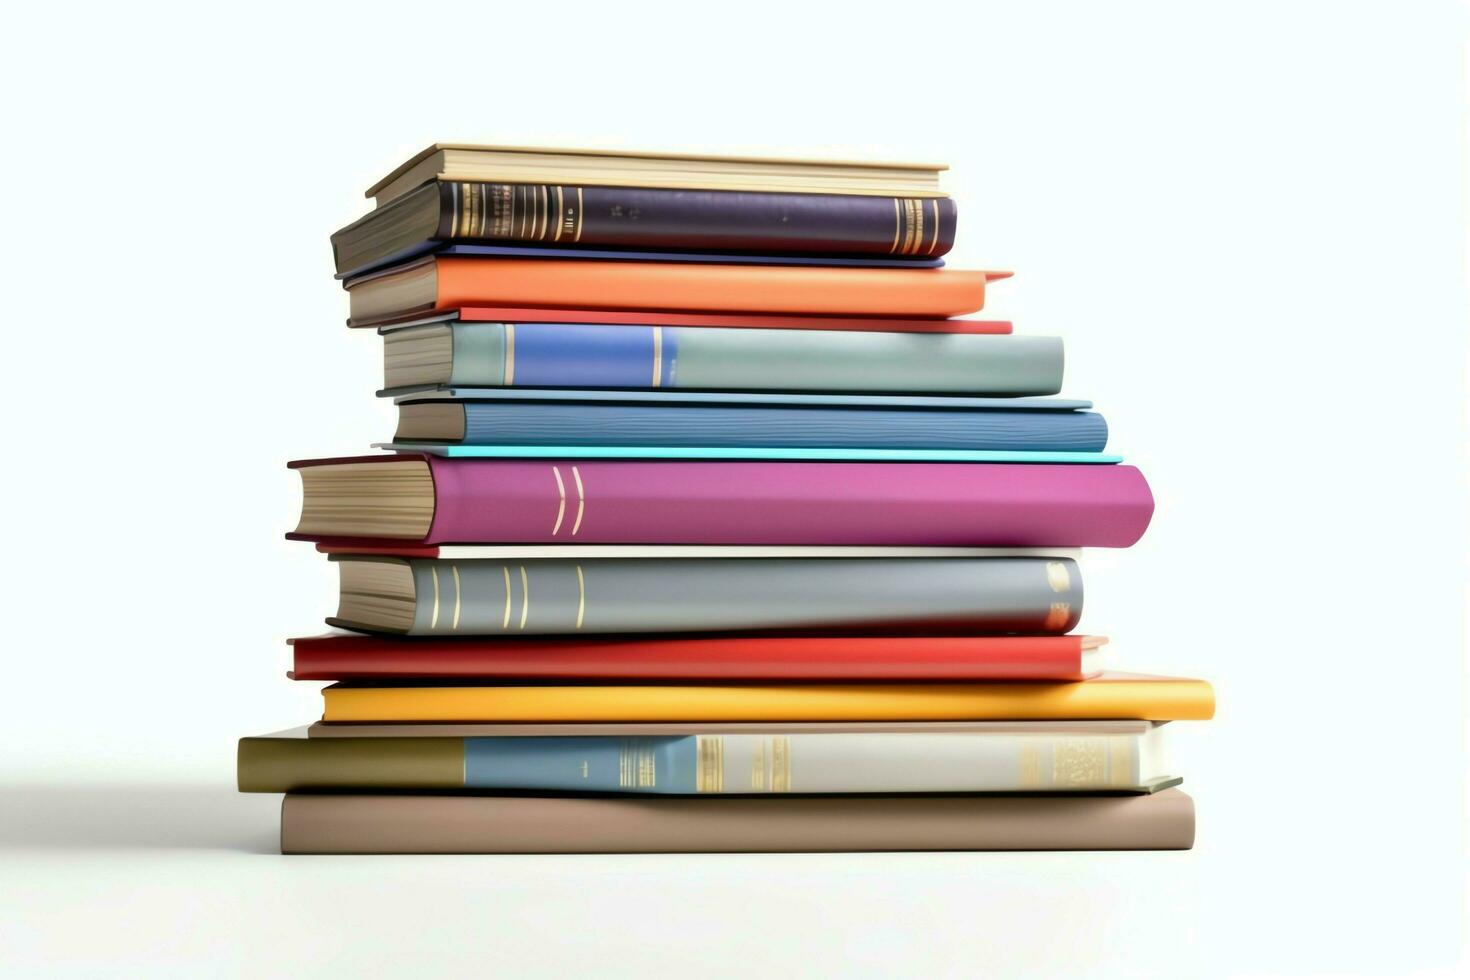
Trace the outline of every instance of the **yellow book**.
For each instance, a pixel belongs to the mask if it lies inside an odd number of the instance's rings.
[[[406,686],[384,687],[334,685],[324,690],[326,722],[470,722],[825,721],[1103,719],[1200,720],[1214,716],[1214,693],[1205,681],[1109,672],[1089,681],[976,683],[650,685],[542,686]]]

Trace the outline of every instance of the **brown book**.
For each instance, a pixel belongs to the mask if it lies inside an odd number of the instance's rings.
[[[285,795],[282,812],[281,853],[596,853],[989,850],[1142,850],[1191,848],[1195,834],[1192,798],[1175,788],[1150,795],[1044,797],[1019,795],[820,797],[667,797],[663,798],[399,795]]]

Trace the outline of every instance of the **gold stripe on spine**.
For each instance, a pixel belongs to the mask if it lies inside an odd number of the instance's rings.
[[[772,764],[771,787],[771,792],[787,792],[791,791],[792,761],[789,737],[781,736],[772,738],[771,757]]]
[[[1053,602],[1041,627],[1046,630],[1061,630],[1067,623],[1071,614],[1070,604],[1065,602]]]
[[[480,197],[478,185],[468,185],[469,193],[467,197],[468,209],[467,231],[470,236],[474,236],[478,228],[480,205]]]
[[[502,385],[507,386],[513,386],[514,380],[515,352],[515,325],[511,323],[505,323],[505,330],[506,345],[505,350],[505,361]]]
[[[454,604],[451,627],[452,630],[457,630],[459,625],[461,614],[461,582],[459,573],[456,565],[451,565],[451,569],[455,588],[454,600]]]
[[[559,531],[564,519],[566,506],[566,495],[564,482],[557,466],[553,466],[552,469],[560,499],[558,505],[557,514],[551,534],[555,536]]]
[[[1069,571],[1066,564],[1058,561],[1051,561],[1046,564],[1046,576],[1049,587],[1055,592],[1061,593],[1069,590],[1071,586]]]
[[[583,627],[585,608],[585,580],[582,566],[578,565],[575,568],[578,582],[579,596],[577,612],[575,624],[575,629],[580,629]]]
[[[583,217],[583,188],[577,187],[577,208],[575,234],[573,240],[575,242],[579,242],[582,233]]]
[[[1039,747],[1028,740],[1019,747],[1018,758],[1018,789],[1022,790],[1043,789],[1041,776],[1042,768]]]
[[[459,198],[458,212],[455,216],[455,237],[464,237],[468,230],[468,214],[470,206],[469,199],[469,185],[461,182],[458,187],[460,193]]]
[[[700,793],[718,793],[723,791],[723,739],[718,736],[707,736],[696,736],[697,757],[696,776],[696,791]]]
[[[540,205],[540,210],[542,217],[542,226],[539,238],[545,239],[550,230],[551,225],[550,204],[550,196],[548,188],[543,185],[539,187],[539,193],[541,198]]]
[[[559,184],[555,189],[556,193],[557,209],[557,215],[555,223],[555,233],[553,237],[553,241],[559,241],[562,234],[562,229],[564,218],[564,209],[563,188]]]
[[[571,469],[578,494],[578,507],[571,533],[572,537],[577,534],[583,519],[585,507],[585,497],[583,484],[578,467],[574,465]]]
[[[518,629],[524,630],[527,623],[529,608],[529,587],[527,570],[525,566],[519,566],[519,570],[523,593],[523,600]]]
[[[432,630],[436,628],[440,609],[439,582],[436,566],[430,566],[433,586],[433,602],[429,627]]]
[[[751,791],[764,792],[766,785],[766,738],[757,738],[752,756],[751,775]]]
[[[656,388],[661,387],[662,373],[662,326],[653,326],[653,359],[652,382],[651,387]]]
[[[922,245],[924,231],[925,213],[922,200],[915,200],[914,207],[916,220],[914,230],[912,252],[917,255]]]
[[[890,253],[895,252],[898,247],[901,235],[903,224],[900,199],[894,197],[893,202],[895,210],[895,233],[893,242],[890,248]]]
[[[488,224],[491,212],[490,189],[487,185],[477,185],[478,218],[477,229],[477,237],[482,238],[487,236]]]
[[[1142,773],[1134,773],[1135,748],[1139,744],[1133,736],[1109,736],[1107,784],[1111,787],[1122,788],[1135,786],[1141,779]]]
[[[505,591],[505,601],[502,625],[502,629],[508,629],[510,619],[512,602],[511,595],[511,582],[508,567],[503,566],[503,570]]]
[[[940,210],[939,199],[933,199],[934,209],[934,222],[933,237],[926,254],[933,255],[937,246],[940,230]]]

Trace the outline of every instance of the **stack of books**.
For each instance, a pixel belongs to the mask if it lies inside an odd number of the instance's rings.
[[[332,237],[355,328],[376,328],[385,343],[384,395],[398,403],[398,433],[379,455],[296,462],[305,497],[295,539],[313,542],[341,572],[335,633],[292,641],[296,681],[327,681],[324,718],[308,728],[240,741],[240,789],[284,793],[282,851],[314,853],[1187,848],[1193,843],[1194,807],[1163,760],[1160,725],[1212,716],[1213,692],[1204,681],[1108,672],[1104,637],[1073,634],[1082,612],[1081,548],[1127,548],[1145,532],[1154,504],[1143,475],[1104,452],[1108,427],[1087,401],[1062,400],[1061,339],[1014,334],[1009,323],[974,318],[998,273],[942,268],[958,217],[934,166],[621,154],[435,145],[368,190],[377,208]]]

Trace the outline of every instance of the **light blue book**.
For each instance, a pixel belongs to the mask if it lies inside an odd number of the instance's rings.
[[[374,444],[374,448],[382,448],[397,452],[430,454],[451,458],[606,459],[703,459],[848,461],[1115,464],[1124,461],[1122,456],[1089,452],[976,450],[813,447],[681,447],[633,446],[450,445],[442,443],[395,441]]]

